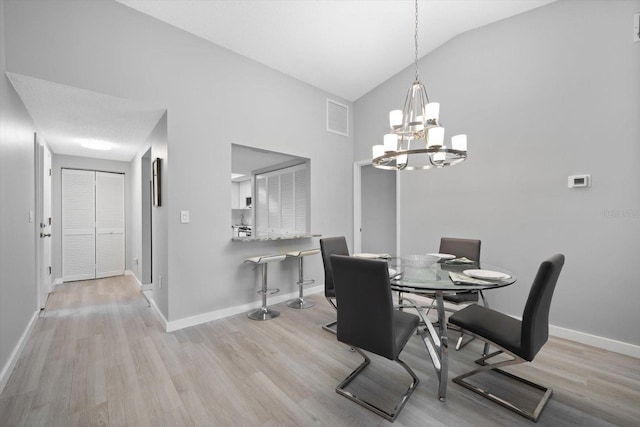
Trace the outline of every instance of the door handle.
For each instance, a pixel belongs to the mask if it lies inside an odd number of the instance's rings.
[[[40,237],[43,238],[47,237],[51,237],[51,234],[49,233],[40,233]]]

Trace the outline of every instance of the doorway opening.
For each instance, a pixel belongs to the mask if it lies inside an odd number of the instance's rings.
[[[354,252],[387,253],[394,255],[399,255],[399,227],[397,219],[399,215],[399,209],[397,202],[399,183],[397,179],[397,173],[382,170],[374,168],[369,160],[354,162]]]
[[[141,258],[138,265],[139,270],[138,272],[143,291],[152,290],[152,212],[153,194],[152,187],[151,148],[149,148],[141,158],[141,236],[142,240],[141,245]]]

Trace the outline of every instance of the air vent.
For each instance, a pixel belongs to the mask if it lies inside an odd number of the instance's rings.
[[[327,99],[327,131],[344,136],[349,136],[349,107],[345,105],[332,100]]]

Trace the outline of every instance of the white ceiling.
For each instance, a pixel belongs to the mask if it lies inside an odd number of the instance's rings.
[[[357,99],[414,62],[414,0],[214,0],[204,1],[182,0],[116,0],[119,2],[310,84],[351,101]],[[457,35],[555,1],[551,0],[419,0],[419,57],[424,56]]]
[[[352,101],[357,99],[413,63],[414,1],[408,0],[120,0],[116,1],[250,58],[314,86]],[[17,74],[7,73],[34,120],[39,131],[55,153],[124,161],[131,161],[165,110],[127,100],[74,88]],[[556,0],[419,0],[419,57],[423,56],[457,35],[470,30],[549,3]],[[82,138],[111,141],[113,148],[108,151],[96,151],[81,147],[77,141]]]
[[[130,162],[137,152],[141,150],[148,136],[164,113],[164,110],[152,108],[132,101],[67,86],[18,74],[7,72],[9,78],[36,124],[38,129],[55,154],[79,156]],[[112,146],[110,150],[104,151],[91,150],[80,145],[81,140],[86,139],[105,141]]]

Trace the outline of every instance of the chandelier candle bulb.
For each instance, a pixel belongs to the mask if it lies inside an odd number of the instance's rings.
[[[398,136],[395,134],[387,134],[385,135],[384,136],[384,150],[385,152],[392,151],[396,151],[398,148]]]
[[[444,133],[445,129],[442,127],[436,126],[438,127],[432,127],[428,129],[427,148],[431,148],[440,147],[443,145],[444,137]]]
[[[401,110],[394,110],[389,113],[389,119],[391,128],[399,126],[402,124],[402,119],[403,119]]]
[[[451,138],[452,144],[452,149],[454,150],[463,151],[467,152],[467,135],[465,134],[462,134],[454,136]]]
[[[383,155],[384,155],[385,149],[383,145],[374,145],[372,148],[372,156],[374,159]]]
[[[397,156],[397,167],[398,165],[401,169],[402,168],[407,164],[408,160],[408,155],[406,154],[401,155]]]
[[[446,158],[446,154],[443,152],[437,152],[433,154],[432,158],[434,163],[440,163],[444,162]]]
[[[432,120],[436,122],[438,121],[439,117],[439,112],[440,104],[437,102],[432,102],[427,104],[425,109],[426,119],[427,121]]]

